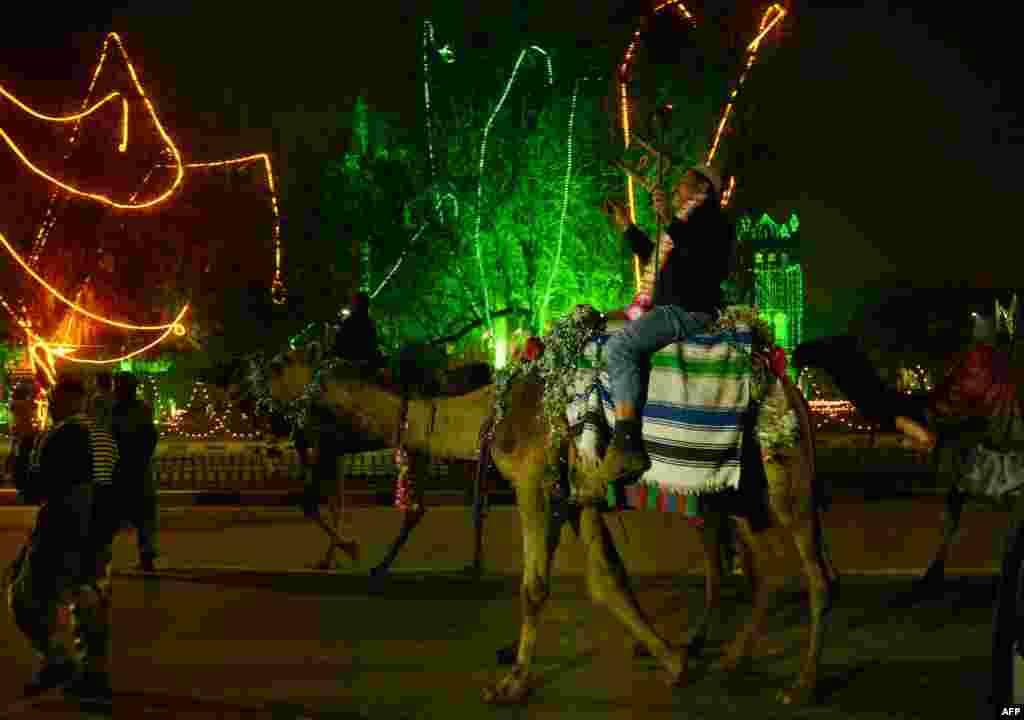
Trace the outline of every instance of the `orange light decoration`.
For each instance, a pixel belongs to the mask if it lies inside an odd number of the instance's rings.
[[[57,380],[54,365],[57,358],[78,363],[101,365],[118,363],[143,353],[162,342],[173,333],[184,337],[186,330],[180,322],[189,308],[188,303],[180,310],[173,322],[160,325],[139,325],[111,319],[94,313],[63,295],[35,271],[49,233],[56,221],[55,202],[60,189],[120,209],[142,209],[154,206],[168,199],[183,182],[185,165],[179,151],[164,129],[117,34],[109,33],[106,37],[80,113],[64,116],[51,116],[38,112],[0,86],[0,93],[24,111],[37,118],[52,122],[75,123],[68,144],[72,146],[77,142],[82,120],[113,100],[121,96],[122,119],[119,152],[125,152],[128,146],[129,130],[128,122],[129,102],[118,92],[112,92],[95,104],[88,104],[105,62],[111,41],[116,43],[135,86],[164,142],[164,154],[174,161],[158,165],[176,169],[173,185],[155,198],[141,203],[134,202],[142,187],[132,194],[127,203],[116,202],[101,194],[85,192],[53,177],[33,164],[0,127],[0,135],[28,168],[53,183],[47,214],[36,235],[30,259],[26,262],[0,232],[0,242],[29,275],[43,286],[52,295],[76,312],[106,325],[134,331],[164,331],[157,339],[134,351],[115,358],[97,360],[73,357],[79,347],[64,342],[48,341],[33,330],[25,303],[21,302],[21,313],[16,312],[0,293],[0,302],[26,333],[31,364],[34,370],[41,369],[51,385]],[[281,276],[280,216],[275,184],[269,155],[262,153],[229,160],[188,164],[188,168],[203,168],[263,161],[274,217],[275,270],[272,287],[275,304],[284,302],[285,290]],[[144,187],[155,167],[142,182]],[[64,160],[70,157],[70,148]]]
[[[273,301],[277,304],[282,304],[285,300],[286,291],[281,276],[281,248],[279,207],[273,171],[270,158],[266,152],[233,159],[218,161],[186,163],[188,169],[221,167],[259,161],[263,162],[274,218],[273,236],[275,257],[275,269],[272,284],[272,293]]]
[[[122,140],[119,146],[119,151],[124,153],[127,149],[128,143],[128,120],[129,110],[127,100],[122,97]]]
[[[1,127],[0,138],[5,141],[19,158],[31,171],[67,192],[91,199],[114,208],[131,210],[148,208],[158,204],[170,197],[180,185],[184,176],[184,167],[179,151],[164,129],[154,108],[139,80],[133,65],[127,55],[119,36],[115,33],[110,33],[105,41],[103,53],[104,58],[109,41],[113,39],[118,45],[139,95],[143,101],[167,149],[175,159],[176,174],[172,185],[157,197],[142,203],[120,203],[103,194],[91,193],[81,190],[52,176],[32,163]],[[120,93],[112,93],[95,105],[76,115],[61,117],[47,116],[33,110],[17,99],[9,92],[3,91],[4,96],[13,100],[18,107],[38,118],[55,122],[78,122],[84,117],[94,112],[106,102],[120,95]],[[127,101],[123,101],[122,136],[121,150],[127,149]]]
[[[785,16],[787,12],[779,3],[775,3],[767,9],[762,17],[757,36],[753,39],[746,49],[748,55],[745,67],[740,76],[737,84],[731,92],[729,100],[724,109],[704,165],[709,166],[712,162],[718,150],[723,133],[727,126],[736,102],[737,96],[749,72],[756,60],[761,41]]]
[[[55,297],[78,312],[90,318],[111,326],[132,330],[172,330],[178,325],[177,321],[168,324],[158,325],[137,325],[109,319],[91,312],[67,298],[32,269],[10,244],[0,231],[0,242],[29,275],[43,286]],[[179,335],[185,334],[182,326]]]
[[[618,70],[620,109],[620,116],[625,148],[629,148],[631,141],[631,124],[629,94],[634,56],[642,34],[642,29],[638,28],[633,34]],[[654,8],[653,16],[670,7],[674,8],[695,27],[696,21],[683,2],[673,2],[669,1],[661,3]],[[636,221],[635,183],[632,176],[627,173],[626,184],[627,200],[631,223]],[[634,255],[634,270],[636,285],[640,288],[641,278],[641,270],[639,257]]]
[[[761,41],[783,18],[787,12],[780,3],[773,3],[764,13],[756,36],[747,46],[747,62],[736,86],[732,91],[717,127],[711,146],[704,164],[710,165],[719,148],[722,137],[732,113],[738,93],[755,61]],[[625,147],[629,148],[631,141],[631,124],[629,94],[634,56],[642,34],[642,28],[635,31],[618,68],[620,115]],[[692,25],[696,26],[696,20],[683,2],[666,1],[659,4],[654,8],[652,16],[667,8],[673,8]],[[632,222],[636,222],[635,184],[633,176],[627,174],[626,189],[630,218]],[[721,204],[725,208],[731,200],[735,189],[735,178],[730,176],[728,186],[722,197]],[[641,275],[639,258],[634,255],[634,268],[637,286],[640,287]]]

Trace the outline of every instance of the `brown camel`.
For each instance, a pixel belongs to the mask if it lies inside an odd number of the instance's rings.
[[[513,381],[506,396],[504,415],[492,431],[491,457],[498,470],[515,488],[524,542],[523,615],[516,665],[502,680],[484,689],[485,702],[514,703],[525,701],[534,684],[530,676],[541,612],[549,595],[552,555],[549,534],[551,490],[557,480],[560,462],[566,457],[581,486],[587,484],[589,475],[575,465],[566,440],[557,444],[542,410],[543,385],[528,379]],[[811,630],[808,644],[795,685],[779,693],[785,703],[810,700],[816,697],[819,664],[836,576],[825,556],[813,458],[813,440],[803,398],[788,380],[784,382],[786,403],[801,417],[801,446],[776,453],[764,462],[772,527],[783,530],[793,538],[802,560],[810,594]],[[668,671],[671,685],[686,685],[689,648],[671,645],[655,631],[630,588],[628,577],[597,505],[583,504],[579,513],[579,534],[586,552],[586,579],[590,597],[607,608],[627,628],[637,642]],[[467,459],[478,457],[480,430],[491,417],[497,389],[492,385],[459,397],[410,401],[404,441],[410,449],[440,458]],[[397,393],[360,377],[339,372],[323,381],[321,399],[361,433],[382,443],[394,438],[402,401]],[[764,629],[771,589],[762,564],[767,550],[763,533],[756,533],[746,518],[736,517],[745,564],[753,592],[753,612],[746,626],[726,648],[722,667],[733,670],[749,658]],[[314,344],[307,349],[291,350],[271,365],[270,391],[275,400],[287,402],[299,399],[314,379],[313,369],[320,361],[320,349]],[[721,576],[720,548],[713,534],[704,535],[708,581],[706,599],[709,609],[718,607]]]

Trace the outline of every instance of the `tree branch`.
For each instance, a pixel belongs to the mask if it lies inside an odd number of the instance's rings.
[[[430,342],[431,345],[438,345],[456,342],[469,333],[484,324],[486,320],[480,319],[469,324],[457,332],[448,336],[436,339]],[[492,318],[515,315],[524,316],[528,316],[531,312],[525,308],[507,308],[490,314]]]

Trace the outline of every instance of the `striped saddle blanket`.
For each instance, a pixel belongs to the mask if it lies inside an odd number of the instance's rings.
[[[640,480],[640,484],[661,495],[689,495],[739,488],[744,417],[749,408],[753,378],[751,358],[753,335],[750,326],[738,324],[732,329],[714,335],[698,335],[665,348],[652,356],[647,401],[643,416],[644,439],[653,466]],[[577,447],[581,455],[593,457],[601,454],[610,438],[610,428],[614,427],[614,407],[609,391],[610,383],[603,359],[603,348],[610,336],[601,336],[588,343],[574,379],[574,394],[568,405],[568,423],[577,438]]]

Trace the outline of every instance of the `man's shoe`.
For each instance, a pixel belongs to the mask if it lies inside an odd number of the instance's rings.
[[[47,662],[33,677],[24,689],[24,696],[29,697],[36,697],[58,688],[62,688],[70,684],[75,678],[78,672],[78,664],[68,659],[57,662]]]
[[[620,447],[613,444],[608,450],[603,461],[599,467],[598,474],[599,481],[606,484],[627,476],[637,476],[641,475],[650,469],[652,465],[651,459],[642,444],[629,448]]]
[[[85,670],[75,676],[71,683],[65,689],[65,694],[72,696],[83,702],[99,702],[104,703],[112,701],[112,690],[109,673],[105,671]]]
[[[137,570],[147,573],[152,573],[165,568],[165,564],[156,557],[154,556],[142,556],[137,567]]]

